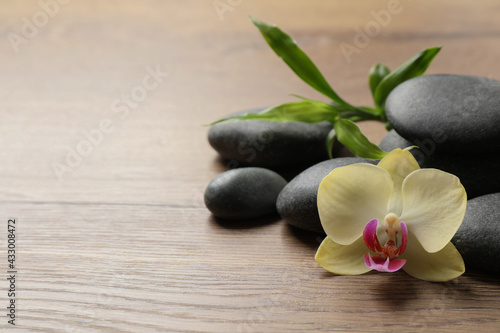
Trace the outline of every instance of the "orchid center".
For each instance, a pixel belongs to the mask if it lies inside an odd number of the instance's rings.
[[[397,244],[397,239],[396,237],[398,233],[399,225],[399,220],[398,216],[393,213],[390,213],[385,216],[384,220],[385,224],[385,231],[387,234],[387,240],[385,245],[382,249],[386,251],[386,255],[394,259],[394,251]]]
[[[375,255],[365,254],[364,257],[365,265],[369,268],[384,272],[393,272],[398,270],[406,263],[406,259],[396,259],[406,250],[408,232],[405,222],[400,221],[398,216],[391,212],[385,216],[384,220],[380,226],[383,227],[387,235],[387,239],[384,245],[382,246],[377,235],[377,227],[380,225],[378,219],[374,219],[367,223],[363,232],[363,239],[368,249],[375,253]],[[398,246],[397,234],[401,231],[401,244]]]

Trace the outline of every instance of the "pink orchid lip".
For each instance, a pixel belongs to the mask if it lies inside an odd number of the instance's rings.
[[[396,249],[396,240],[395,236],[398,232],[391,228],[395,228],[391,223],[386,231],[389,238],[383,247],[380,243],[377,234],[378,219],[372,219],[365,227],[363,233],[363,239],[369,250],[376,253],[376,255],[365,254],[364,257],[365,265],[369,268],[384,272],[394,272],[400,269],[406,263],[406,259],[398,259],[396,258],[405,251],[407,244],[407,239],[408,233],[406,224],[402,220],[399,224],[401,228],[402,235],[401,240],[401,245]]]
[[[378,220],[379,219],[373,219],[369,222],[368,222],[364,229],[363,234],[363,239],[367,247],[372,251],[378,253],[382,252],[382,247],[379,242],[376,232],[377,232]]]
[[[401,255],[405,250],[407,245],[408,233],[406,224],[404,222],[400,222],[400,225],[402,233],[401,245],[398,247],[397,251],[397,255]]]
[[[406,259],[394,259],[384,258],[380,256],[373,256],[368,254],[364,254],[365,265],[369,268],[382,272],[394,272],[399,270],[406,263]]]

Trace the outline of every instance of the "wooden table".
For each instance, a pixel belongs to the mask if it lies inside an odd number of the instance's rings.
[[[447,284],[418,281],[401,272],[389,275],[379,273],[353,277],[330,275],[312,259],[319,244],[319,236],[295,230],[275,217],[249,222],[222,222],[214,220],[203,204],[203,190],[210,180],[226,168],[206,141],[207,127],[201,126],[233,111],[291,101],[290,93],[324,99],[299,80],[271,51],[248,19],[248,15],[277,24],[296,38],[342,97],[356,104],[372,104],[366,83],[369,66],[381,61],[394,68],[423,48],[438,45],[445,46],[427,73],[460,73],[500,78],[500,8],[496,1],[459,1],[421,2],[401,1],[384,25],[348,62],[338,46],[343,42],[354,45],[356,31],[375,21],[375,13],[394,7],[386,1],[193,1],[80,1],[56,0],[12,2],[5,2],[0,13],[1,40],[0,201],[4,228],[1,233],[2,277],[7,275],[7,220],[16,217],[16,326],[30,332],[251,332],[386,331],[489,332],[499,330],[500,285],[497,277],[471,272]],[[8,283],[4,277],[1,286],[2,328],[8,328],[6,313]],[[362,124],[375,142],[386,133],[380,124]],[[227,5],[217,12],[213,3]]]

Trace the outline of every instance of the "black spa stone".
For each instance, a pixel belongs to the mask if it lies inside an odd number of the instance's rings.
[[[305,170],[290,181],[281,192],[277,201],[277,210],[279,215],[289,224],[305,230],[321,233],[323,232],[317,208],[317,192],[322,179],[330,173],[335,168],[357,163],[369,163],[376,164],[376,161],[353,157],[345,157],[327,160],[319,163]]]
[[[437,151],[465,153],[479,153],[489,152],[493,150],[500,151],[500,81],[474,76],[438,74],[417,77],[400,84],[389,95],[385,104],[388,121],[401,136],[419,146],[431,140],[439,143],[436,147]]]
[[[295,165],[302,165],[309,166],[317,162],[328,158],[325,147],[326,138],[332,127],[331,123],[325,122],[314,124],[295,122],[282,123],[267,121],[233,121],[216,124],[210,127],[208,134],[208,140],[210,144],[219,154],[223,159],[227,160],[231,167],[242,166],[254,166],[270,168],[277,168]],[[235,113],[231,115],[240,115],[246,113],[256,113],[264,109],[259,109]]]
[[[265,216],[276,212],[276,201],[279,193],[288,182],[275,172],[267,169],[254,167],[249,167],[230,170],[219,175],[210,182],[205,191],[204,198],[205,204],[214,216],[226,219],[236,220],[257,218]]]
[[[461,226],[453,238],[452,242],[463,257],[467,269],[479,270],[499,275],[500,271],[500,193],[495,193],[475,198],[468,201],[465,216]]]

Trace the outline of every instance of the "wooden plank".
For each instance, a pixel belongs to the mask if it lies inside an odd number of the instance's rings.
[[[495,331],[499,329],[500,286],[496,277],[470,272],[448,284],[421,282],[402,273],[365,275],[353,277],[334,276],[324,271],[312,258],[322,238],[289,227],[277,217],[236,223],[216,221],[204,207],[202,195],[207,183],[226,168],[206,141],[207,123],[236,110],[270,105],[292,100],[291,93],[323,99],[304,84],[270,51],[248,19],[249,14],[278,24],[295,37],[342,96],[356,104],[371,104],[366,73],[372,64],[381,60],[393,68],[421,49],[435,45],[445,45],[429,72],[461,73],[500,77],[497,64],[500,10],[495,1],[468,2],[464,1],[417,2],[401,1],[401,12],[391,16],[390,22],[348,63],[339,47],[340,42],[354,43],[355,29],[375,20],[372,13],[387,9],[388,1],[252,1],[232,2],[233,10],[224,12],[222,21],[211,1],[93,1],[61,3],[30,38],[22,34],[26,20],[43,19],[39,2],[8,2],[0,14],[1,47],[0,114],[0,205],[6,224],[8,217],[17,217],[18,308],[16,325],[29,331],[52,332],[230,332],[419,331],[424,332]],[[376,143],[386,132],[380,124],[361,124]],[[139,94],[146,81],[150,88],[136,106],[127,106],[126,95]],[[14,49],[8,33],[15,33],[27,40]],[[7,306],[5,279],[1,284],[2,306]],[[6,249],[6,227],[2,227],[0,246]],[[69,151],[86,151],[71,159]],[[151,72],[164,73],[155,82]],[[5,315],[0,327],[7,327]]]

